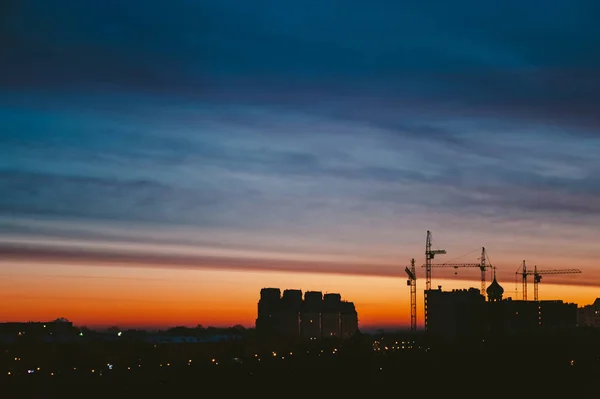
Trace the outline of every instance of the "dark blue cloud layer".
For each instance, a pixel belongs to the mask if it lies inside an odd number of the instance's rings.
[[[373,99],[392,107],[399,102],[425,104],[440,112],[445,111],[560,122],[596,129],[598,121],[600,52],[596,43],[600,32],[595,16],[600,15],[600,7],[593,1],[476,2],[419,1],[396,3],[387,1],[347,2],[207,1],[138,2],[61,0],[53,2],[30,0],[8,3],[3,36],[9,62],[3,66],[2,83],[17,90],[24,86],[37,89],[44,86],[84,90],[130,91],[214,99],[222,95],[226,101],[281,101],[283,96],[292,97],[291,106],[296,107],[299,96],[304,106],[313,104],[314,96],[353,97],[358,101],[334,114],[356,115],[362,104]]]
[[[463,2],[319,1],[157,1],[4,1],[0,35],[4,61],[0,66],[0,193],[1,214],[125,220],[205,226],[251,227],[304,224],[319,229],[323,224],[362,223],[362,215],[384,207],[399,215],[415,207],[454,215],[592,222],[599,218],[600,126],[597,111],[600,107],[600,26],[594,22],[600,10],[596,1]]]

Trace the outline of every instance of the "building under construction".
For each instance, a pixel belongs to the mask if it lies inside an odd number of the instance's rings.
[[[481,256],[478,263],[433,263],[433,259],[438,255],[447,254],[445,249],[433,249],[431,232],[427,231],[425,250],[425,278],[424,305],[425,329],[432,342],[456,343],[461,340],[466,341],[479,340],[483,337],[503,337],[525,333],[574,328],[578,325],[578,309],[576,304],[564,302],[560,300],[538,300],[538,287],[543,275],[551,275],[581,273],[579,269],[538,269],[536,265],[531,271],[524,260],[517,274],[522,280],[523,288],[523,300],[503,299],[504,290],[496,280],[496,268],[492,266],[484,247],[481,248]],[[436,290],[431,288],[432,268],[451,268],[455,269],[469,267],[480,269],[481,289],[473,288],[443,292],[440,285]],[[416,271],[414,258],[405,270],[409,278],[407,282],[411,290],[411,331],[416,332]],[[534,290],[534,301],[527,301],[527,281],[529,276],[533,276]],[[486,287],[486,270],[493,270],[493,281]]]
[[[499,284],[494,276],[492,283],[486,288],[487,300],[480,290],[475,288],[447,291],[442,291],[441,287],[426,292],[429,307],[427,335],[432,343],[439,343],[450,344],[472,342],[486,338],[492,339],[496,338],[500,339],[526,333],[552,332],[576,328],[578,320],[578,308],[576,303],[566,303],[560,300],[544,300],[532,301],[503,298],[504,289]]]
[[[304,293],[304,299],[301,290],[291,289],[284,290],[282,296],[280,288],[262,288],[260,294],[260,299],[258,303],[258,316],[256,320],[256,331],[263,336],[273,336],[295,338],[303,338],[309,340],[325,338],[340,338],[344,339],[352,337],[358,330],[358,316],[353,302],[343,301],[340,294],[334,293],[323,293],[319,291],[308,291]]]

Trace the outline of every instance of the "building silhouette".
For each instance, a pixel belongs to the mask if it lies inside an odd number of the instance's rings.
[[[341,298],[340,294],[325,294],[323,298],[323,303],[321,315],[321,333],[322,337],[339,337],[341,334]]]
[[[475,288],[447,291],[443,291],[439,285],[437,289],[428,290],[428,334],[432,342],[447,344],[461,343],[463,341],[469,341],[480,337],[483,333],[485,326],[483,322],[485,318],[485,298],[480,294],[480,290]]]
[[[300,316],[301,326],[301,333],[304,338],[311,339],[317,339],[321,337],[321,314],[323,307],[323,296],[321,292],[315,291],[307,291],[304,296],[304,300],[302,312]]]
[[[258,303],[258,315],[256,321],[256,331],[263,336],[275,336],[313,340],[325,338],[351,338],[358,330],[358,316],[353,302],[343,301],[339,293],[323,293],[319,291],[306,291],[303,298],[301,290],[291,289],[284,290],[282,295],[280,288],[262,288],[260,295],[260,299]]]
[[[480,290],[475,288],[447,291],[442,291],[441,287],[427,291],[429,311],[428,328],[427,332],[432,342],[443,344],[451,344],[475,342],[484,338],[496,338],[500,339],[524,333],[560,331],[577,328],[578,312],[577,304],[557,300],[527,301],[503,298],[504,290],[494,277],[493,281],[486,290],[487,300]]]
[[[593,304],[584,306],[578,309],[578,325],[582,327],[587,327],[600,328],[600,298],[596,298]]]
[[[281,290],[278,288],[262,288],[260,295],[260,299],[258,305],[258,316],[256,322],[256,330],[271,335],[277,333],[281,327],[281,319],[280,315],[282,306],[281,305]]]
[[[282,330],[288,332],[289,335],[296,336],[300,335],[300,319],[303,303],[301,290],[285,290],[283,293],[280,304],[281,308],[279,314],[280,319],[279,320],[280,326]]]

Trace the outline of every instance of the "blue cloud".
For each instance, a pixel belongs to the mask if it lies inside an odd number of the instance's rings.
[[[0,65],[0,191],[0,214],[15,214],[251,228],[311,226],[315,231],[325,226],[358,225],[385,208],[395,215],[416,209],[461,215],[542,220],[598,220],[599,162],[600,51],[594,43],[600,29],[592,18],[599,6],[589,1],[525,2],[370,1],[366,2],[188,1],[153,2],[31,0],[8,2],[1,21],[3,47],[10,62]]]

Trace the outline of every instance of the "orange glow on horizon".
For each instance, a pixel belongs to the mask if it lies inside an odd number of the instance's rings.
[[[260,290],[265,287],[286,289],[316,290],[341,293],[343,299],[354,302],[358,312],[360,328],[376,328],[380,326],[406,328],[410,323],[409,292],[405,278],[275,272],[268,271],[194,270],[183,269],[110,267],[21,263],[11,262],[11,267],[19,272],[4,275],[0,287],[0,299],[3,304],[0,313],[1,321],[42,321],[65,317],[80,326],[101,327],[116,325],[125,328],[163,328],[182,325],[189,326],[198,325],[224,327],[240,324],[246,327],[254,327]],[[558,299],[583,305],[592,303],[597,295],[596,287],[580,287],[540,283],[540,299]],[[432,286],[442,285],[443,290],[459,289],[472,287],[479,288],[479,280],[453,280],[434,278]],[[423,280],[418,280],[417,324],[423,326]],[[521,298],[520,291],[515,295],[513,282],[507,283],[501,282],[505,289],[505,297]],[[533,295],[533,284],[530,284],[529,297]]]

